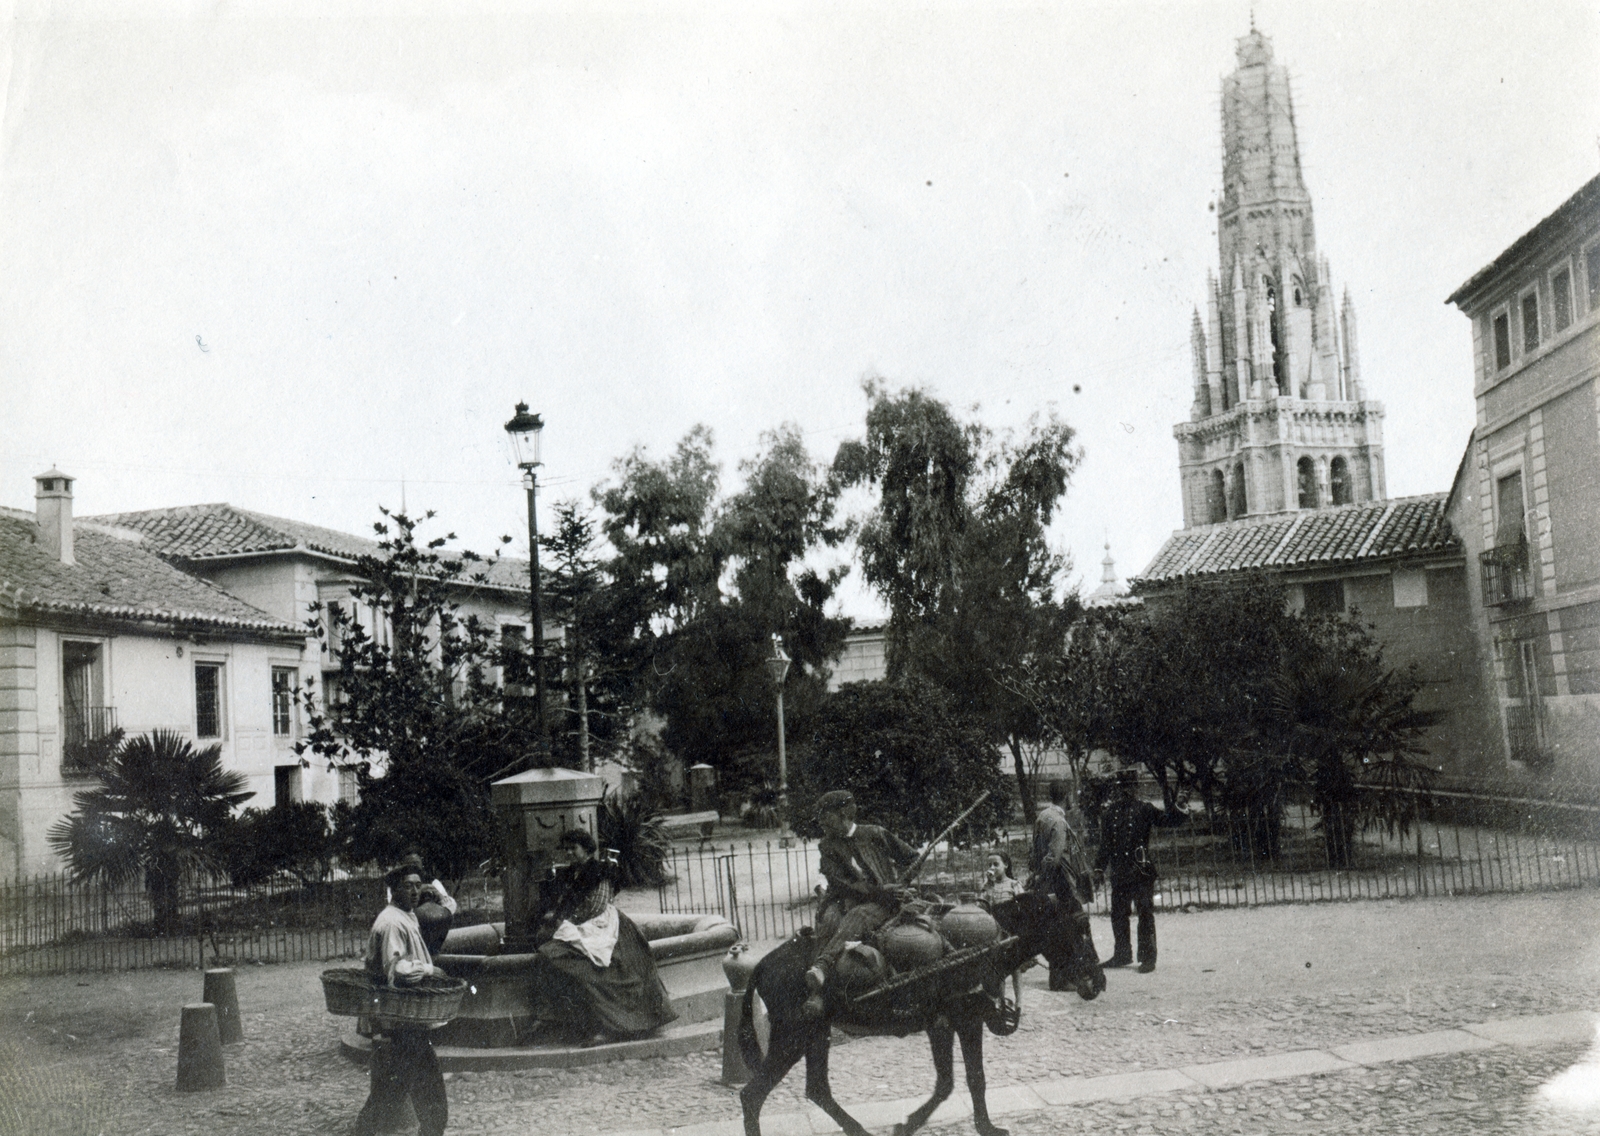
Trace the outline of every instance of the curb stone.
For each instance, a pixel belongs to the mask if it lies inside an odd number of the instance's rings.
[[[1180,1091],[1207,1091],[1233,1088],[1244,1084],[1339,1072],[1361,1067],[1510,1046],[1525,1047],[1572,1043],[1596,1038],[1600,1027],[1600,1012],[1579,1011],[1494,1020],[1449,1030],[1409,1034],[1333,1047],[1329,1050],[1301,1050],[1250,1058],[1094,1077],[1055,1078],[997,1089],[988,1094],[991,1115],[1017,1116],[1090,1101],[1126,1101]],[[826,1136],[840,1130],[819,1108],[805,1111],[762,1115],[763,1136]],[[867,1128],[887,1127],[900,1121],[925,1098],[840,1103]],[[742,1122],[735,1120],[608,1133],[603,1136],[742,1136]],[[928,1123],[949,1123],[971,1117],[970,1096],[958,1091],[940,1106]]]

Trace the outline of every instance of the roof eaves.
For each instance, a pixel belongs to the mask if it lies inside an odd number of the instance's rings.
[[[1547,216],[1538,222],[1514,241],[1498,256],[1459,287],[1444,302],[1464,308],[1463,302],[1492,278],[1531,255],[1551,227],[1566,223],[1574,214],[1579,214],[1586,208],[1600,207],[1600,175],[1588,182]]]

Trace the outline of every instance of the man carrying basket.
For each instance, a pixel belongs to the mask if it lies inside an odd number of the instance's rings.
[[[447,1123],[448,1109],[443,1077],[426,1026],[393,1027],[380,1025],[383,1037],[374,1039],[370,1094],[355,1124],[355,1136],[377,1136],[408,1095],[420,1123],[419,1136],[441,1136]],[[433,966],[415,912],[424,884],[419,867],[402,864],[384,877],[390,892],[390,903],[379,913],[372,927],[365,964],[372,981],[395,986],[414,986],[428,976],[443,974]]]

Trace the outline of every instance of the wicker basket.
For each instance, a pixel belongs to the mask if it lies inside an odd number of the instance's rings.
[[[398,987],[377,983],[363,969],[336,969],[323,972],[321,976],[328,1012],[343,1016],[373,1016],[381,1028],[440,1025],[454,1018],[467,991],[465,980],[438,976],[425,977],[414,986]]]

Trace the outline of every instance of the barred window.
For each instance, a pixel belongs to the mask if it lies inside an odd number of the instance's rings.
[[[198,738],[218,738],[222,736],[222,663],[196,663],[195,668],[196,734]]]
[[[293,736],[293,718],[294,692],[297,685],[298,677],[296,668],[280,667],[272,667],[271,684],[273,732],[275,736],[284,737]]]

